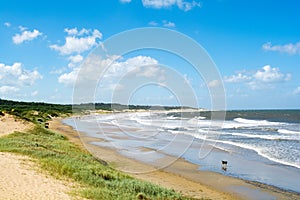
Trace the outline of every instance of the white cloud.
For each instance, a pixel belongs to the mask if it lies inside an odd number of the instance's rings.
[[[276,82],[286,81],[290,80],[291,76],[290,74],[284,74],[280,72],[279,68],[273,68],[269,65],[267,65],[263,67],[262,70],[258,70],[253,76],[255,79],[261,82],[269,83]]]
[[[5,21],[4,26],[9,27],[11,26],[11,23],[10,22],[6,22]]]
[[[130,0],[120,0],[121,3],[130,3],[132,1]]]
[[[28,29],[27,27],[22,26],[18,26],[19,30],[22,32]]]
[[[65,28],[64,31],[65,32],[69,35],[74,35],[81,36],[86,34],[87,35],[92,31],[84,28],[82,28],[79,32],[76,27],[71,29]]]
[[[58,68],[52,67],[52,70],[48,73],[53,74],[61,74],[67,70],[67,68],[66,67],[60,68]]]
[[[13,93],[19,91],[19,89],[13,86],[0,86],[0,94],[6,94]]]
[[[38,90],[34,91],[31,93],[31,97],[32,95],[33,97],[38,95],[38,91],[36,91]]]
[[[31,71],[23,70],[22,74],[18,77],[19,81],[24,85],[28,85],[29,86],[34,84],[36,80],[41,79],[42,77],[37,70]]]
[[[150,57],[146,56],[138,56],[128,59],[124,61],[114,61],[121,57],[117,56],[111,56],[105,59],[95,58],[97,57],[91,58],[89,57],[85,62],[85,68],[82,72],[81,70],[79,75],[83,77],[77,77],[80,69],[79,67],[73,68],[72,72],[62,74],[58,79],[58,82],[67,85],[72,86],[76,80],[84,82],[88,79],[92,81],[96,80],[101,79],[102,87],[109,88],[115,88],[117,85],[117,79],[121,78],[125,75],[130,76],[128,75],[133,75],[136,77],[160,77],[162,80],[162,71],[157,65],[158,61]],[[105,72],[105,74],[101,77],[96,76],[100,70],[109,66]]]
[[[20,34],[15,34],[12,39],[15,44],[20,44],[24,42],[25,41],[30,41],[36,38],[41,35],[43,34],[36,29],[32,30],[34,31],[24,31]]]
[[[225,76],[224,78],[225,82],[233,83],[246,82],[252,79],[251,78],[251,77],[248,76],[244,74],[240,73],[236,74],[238,75],[232,75],[228,77]]]
[[[296,88],[293,92],[293,94],[298,95],[300,95],[300,86]]]
[[[180,9],[186,11],[188,11],[195,7],[201,7],[201,6],[200,2],[193,1],[191,2],[186,1],[182,0],[142,0],[142,2],[143,6],[151,8],[159,9],[164,8],[169,8],[173,6],[177,6]]]
[[[73,68],[74,67],[83,60],[83,56],[82,56],[79,54],[74,56],[69,56],[68,59],[70,62],[68,65],[68,67]]]
[[[292,55],[296,54],[300,54],[300,42],[299,42],[295,44],[289,43],[291,44],[279,45],[273,45],[269,42],[264,44],[263,44],[262,48],[267,51],[277,51],[283,53],[287,53]]]
[[[69,35],[77,35],[78,33],[78,32],[77,28],[73,28],[71,29],[65,28],[64,31],[65,32]]]
[[[71,56],[68,58],[72,63],[77,63],[82,61],[83,59],[83,57],[82,56],[78,54],[79,55]]]
[[[102,33],[96,29],[95,28],[92,32],[91,30],[83,29],[80,31],[76,30],[78,29],[76,28],[72,29],[65,29],[65,32],[69,33],[68,34],[68,35],[65,39],[65,44],[61,46],[57,45],[58,44],[52,45],[51,44],[50,48],[55,50],[61,53],[61,54],[68,55],[74,53],[81,53],[86,51],[90,49],[98,44],[97,40],[102,38]]]
[[[187,73],[186,75],[185,73],[183,76],[185,83],[190,85],[192,81],[192,78],[188,77]]]
[[[155,21],[150,21],[148,24],[148,25],[153,26],[159,26],[159,25],[170,28],[176,27],[176,24],[173,22],[165,20],[162,20],[161,23],[159,23]]]
[[[225,82],[232,83],[246,83],[250,88],[254,90],[261,89],[267,89],[274,88],[274,84],[289,81],[291,78],[291,74],[288,73],[286,74],[280,72],[279,68],[273,68],[269,65],[268,65],[261,67],[263,68],[254,72],[248,72],[246,71],[237,73],[237,74],[229,76],[229,77],[225,76],[224,78]]]
[[[158,26],[158,23],[154,21],[152,21],[148,23],[150,26]]]
[[[221,83],[217,80],[213,80],[209,82],[208,85],[209,88],[213,88],[219,86],[220,84]]]
[[[174,22],[166,21],[168,20],[163,20],[162,23],[163,21],[163,26],[171,28],[176,26]]]
[[[71,86],[75,83],[79,70],[79,68],[75,68],[74,70],[69,73],[65,73],[60,76],[59,75],[58,81],[59,83],[63,83],[63,84]]]
[[[32,70],[32,71],[22,68],[22,64],[17,62],[12,65],[11,66],[0,63],[0,73],[1,75],[0,84],[6,86],[17,88],[19,87],[30,86],[34,84],[36,80],[41,79],[43,78],[37,70]]]

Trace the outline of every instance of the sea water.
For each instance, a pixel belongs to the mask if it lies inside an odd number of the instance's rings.
[[[215,123],[211,120],[212,112],[164,112],[160,111],[127,113],[120,113],[104,115],[92,115],[74,119],[66,119],[65,123],[75,126],[76,124],[78,130],[94,137],[103,139],[107,142],[91,142],[92,144],[117,148],[124,155],[146,162],[150,162],[162,158],[162,154],[146,154],[139,150],[142,148],[150,149],[176,157],[182,157],[188,161],[199,165],[201,170],[208,170],[248,180],[264,183],[300,193],[300,110],[269,110],[255,111],[227,111],[224,121]],[[220,168],[221,160],[228,160],[228,170],[224,171]],[[104,130],[103,127],[111,127]]]

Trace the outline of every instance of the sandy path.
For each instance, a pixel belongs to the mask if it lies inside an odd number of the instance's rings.
[[[27,200],[36,199],[43,199],[52,200],[61,199],[65,200],[67,199],[71,199],[67,193],[71,190],[71,186],[69,186],[67,182],[57,180],[52,177],[48,177],[44,174],[40,173],[36,170],[33,169],[36,168],[36,164],[30,160],[30,158],[24,156],[16,155],[9,153],[4,153],[0,152],[0,199],[10,200],[21,199]]]
[[[14,200],[19,199],[28,200],[37,199],[35,200],[43,199],[52,200],[63,199],[61,200],[72,199],[67,193],[72,190],[72,183],[65,181],[61,181],[54,178],[46,175],[38,171],[38,165],[32,161],[31,161],[29,157],[14,154],[10,153],[6,153],[0,152],[0,200]],[[25,122],[19,119],[15,120],[13,116],[7,114],[4,116],[0,117],[0,137],[7,135],[16,131],[26,131],[34,126],[28,122]]]
[[[32,126],[29,122],[25,122],[19,119],[15,119],[13,116],[6,114],[4,115],[6,116],[0,116],[0,137],[14,132],[15,131],[19,131],[21,132],[26,130],[32,127]]]

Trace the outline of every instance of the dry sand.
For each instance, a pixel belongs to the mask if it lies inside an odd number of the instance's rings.
[[[222,175],[217,173],[198,170],[198,166],[188,162],[182,159],[178,159],[175,163],[163,169],[157,170],[154,166],[140,162],[136,160],[125,157],[121,155],[114,149],[101,147],[93,145],[89,145],[89,141],[97,141],[97,139],[89,137],[85,137],[84,134],[79,135],[73,128],[62,123],[59,118],[50,122],[50,129],[58,132],[68,137],[73,142],[77,144],[81,147],[90,151],[95,156],[107,162],[116,169],[123,171],[137,178],[161,185],[166,188],[169,188],[188,196],[196,198],[207,198],[216,200],[237,199],[299,199],[299,194],[296,194],[280,190],[280,189],[269,186]],[[134,173],[134,171],[153,171],[150,173]],[[169,158],[166,154],[165,158],[166,162]]]
[[[60,199],[64,200],[68,199],[72,199],[68,194],[74,186],[72,183],[65,181],[58,180],[52,177],[40,172],[38,167],[36,163],[32,161],[29,157],[7,153],[0,152],[0,200],[14,200],[18,199],[29,200],[35,199],[39,200],[45,200],[43,199],[51,200],[51,199],[55,200]],[[25,131],[33,126],[32,124],[23,121],[19,119],[15,120],[13,116],[7,114],[0,118],[0,137],[14,132],[15,131]]]
[[[24,156],[16,155],[9,153],[4,153],[0,152],[0,199],[10,200],[21,199],[27,200],[38,199],[43,200],[41,199],[54,200],[58,199],[67,200],[72,198],[67,194],[72,188],[68,182],[62,181],[46,175],[38,171],[36,163],[32,162],[29,157]]]
[[[19,132],[25,131],[33,126],[28,122],[25,122],[19,119],[15,118],[12,116],[8,114],[5,114],[5,116],[0,116],[0,137],[14,132],[15,131],[21,131]]]

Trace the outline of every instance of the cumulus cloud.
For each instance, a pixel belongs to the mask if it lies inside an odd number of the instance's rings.
[[[76,27],[71,29],[65,28],[64,31],[65,32],[69,35],[74,35],[81,36],[87,34],[88,34],[92,31],[84,28],[82,28],[79,32]]]
[[[165,27],[172,28],[176,27],[176,24],[173,22],[165,20],[162,20],[161,23],[159,23],[155,21],[150,21],[148,24],[148,25],[153,26],[159,26],[160,25]]]
[[[38,91],[36,91],[38,90],[34,91],[31,93],[31,97],[32,95],[33,97],[38,95]]]
[[[98,57],[90,57],[86,59],[84,65],[85,69],[81,71],[79,67],[74,68],[71,72],[62,74],[58,79],[59,83],[62,83],[66,85],[72,86],[76,81],[80,82],[82,80],[83,84],[87,80],[96,81],[101,78],[102,87],[109,88],[115,88],[117,85],[117,80],[121,78],[125,75],[133,74],[137,77],[146,77],[161,76],[162,71],[157,65],[158,61],[150,57],[146,56],[138,56],[131,58],[129,58],[124,61],[116,61],[120,56],[110,56],[104,60]],[[102,77],[97,77],[98,72],[105,67],[106,70]],[[80,77],[77,76],[80,70]],[[122,86],[118,86],[119,88]]]
[[[273,68],[269,65],[267,65],[263,67],[262,70],[258,70],[253,76],[255,79],[261,82],[268,83],[277,82],[286,81],[290,80],[291,76],[290,74],[284,74],[280,72],[279,68]]]
[[[177,6],[180,9],[186,11],[188,11],[195,7],[201,7],[201,6],[200,2],[192,1],[176,0],[142,0],[142,3],[144,7],[151,8],[159,9],[164,8],[169,8],[173,6]]]
[[[22,74],[18,77],[18,80],[24,85],[25,85],[29,86],[34,84],[36,80],[41,79],[42,77],[39,73],[39,72],[35,70],[33,71],[31,71],[23,70]]]
[[[163,26],[167,27],[172,28],[176,26],[174,22],[166,21],[168,20],[163,20],[162,23],[163,21]]]
[[[8,94],[13,93],[19,91],[19,89],[13,86],[0,86],[0,94]]]
[[[1,76],[0,79],[0,83],[2,86],[2,94],[6,91],[15,91],[19,90],[20,87],[31,86],[39,79],[43,79],[40,73],[36,70],[34,70],[30,71],[23,68],[21,63],[16,62],[12,65],[11,66],[0,63],[0,72]]]
[[[291,55],[298,54],[300,54],[300,42],[294,44],[290,43],[291,44],[277,45],[273,45],[269,42],[264,44],[263,44],[262,48],[264,49],[262,50],[269,51],[275,51],[283,53],[287,53]]]
[[[209,88],[214,88],[219,86],[220,84],[221,83],[217,80],[213,80],[209,82],[208,85]]]
[[[298,95],[300,95],[300,86],[296,88],[293,92],[293,94]]]
[[[239,72],[236,74],[230,76],[226,76],[224,77],[224,81],[230,83],[246,83],[250,88],[254,90],[261,89],[266,89],[273,88],[275,83],[285,82],[290,80],[292,75],[288,73],[286,74],[280,72],[279,68],[273,68],[269,65],[265,65],[267,66],[263,66],[261,69],[254,71],[256,72],[249,72],[245,71],[243,72]]]
[[[148,24],[151,26],[158,26],[159,24],[155,21],[150,21]]]
[[[98,40],[102,38],[102,34],[99,30],[95,29],[92,31],[93,30],[81,29],[79,32],[76,27],[72,29],[65,29],[65,31],[68,35],[65,39],[65,44],[60,46],[56,44],[52,45],[50,45],[50,48],[55,50],[64,55],[69,55],[75,53],[81,53],[89,50],[93,47],[97,45],[98,45]]]
[[[69,58],[67,59],[71,62],[68,64],[68,67],[72,67],[70,68],[74,67],[83,60],[83,56],[82,56],[79,54],[76,55],[67,57]]]
[[[64,31],[65,32],[69,35],[77,35],[78,33],[78,32],[77,28],[73,28],[71,29],[65,28]]]
[[[28,28],[20,25],[19,27],[18,25],[19,30],[22,32],[28,29]]]
[[[58,81],[59,83],[63,83],[63,84],[72,86],[75,82],[79,71],[79,68],[75,68],[75,69],[68,73],[65,73],[60,76],[59,75]]]
[[[11,23],[10,22],[6,22],[5,21],[4,26],[9,27],[11,26]]]
[[[229,76],[230,77],[225,76],[224,79],[225,82],[234,83],[246,82],[252,79],[251,78],[251,77],[248,76],[239,72],[239,73]]]
[[[32,30],[34,31],[23,30],[21,34],[15,34],[12,39],[15,44],[20,44],[26,41],[30,41],[36,38],[41,35],[42,35],[42,33],[36,29]]]
[[[79,55],[71,56],[68,58],[72,63],[77,63],[82,61],[83,59],[83,57],[82,56],[78,54]]]
[[[130,3],[132,1],[130,0],[120,0],[121,3]]]

